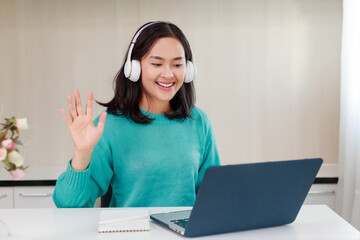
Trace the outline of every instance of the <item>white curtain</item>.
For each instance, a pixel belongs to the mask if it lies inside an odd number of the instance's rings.
[[[342,46],[341,73],[341,90],[340,131],[339,154],[339,169],[340,169],[336,208],[337,212],[355,227],[360,230],[360,26],[360,0],[344,0],[343,5],[343,23]]]

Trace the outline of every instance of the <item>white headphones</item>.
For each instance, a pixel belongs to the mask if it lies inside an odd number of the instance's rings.
[[[145,28],[153,24],[157,23],[159,22],[151,22],[140,29],[134,37],[131,43],[128,54],[126,62],[124,66],[124,73],[125,77],[134,82],[136,82],[139,80],[141,72],[141,66],[140,61],[131,59],[131,56],[133,48],[136,42],[138,37]],[[190,61],[187,61],[186,66],[186,70],[184,82],[189,83],[195,79],[196,73],[196,68],[194,64]]]

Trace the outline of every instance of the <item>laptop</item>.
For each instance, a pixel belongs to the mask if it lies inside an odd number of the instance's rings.
[[[203,180],[201,184],[192,210],[165,213],[151,214],[150,217],[153,221],[166,227],[186,237],[192,237],[261,228],[276,226],[292,223],[296,218],[299,211],[303,203],[323,161],[321,158],[309,159],[283,161],[232,165],[217,166],[209,167],[206,171]]]

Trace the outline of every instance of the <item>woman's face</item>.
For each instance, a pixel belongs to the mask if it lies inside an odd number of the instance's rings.
[[[155,41],[153,45],[145,56],[141,60],[141,72],[142,84],[148,95],[143,94],[140,104],[141,108],[147,107],[152,110],[155,114],[157,110],[161,113],[171,110],[169,102],[180,88],[184,82],[186,66],[185,54],[184,49],[180,41],[174,38],[169,37],[161,38]]]

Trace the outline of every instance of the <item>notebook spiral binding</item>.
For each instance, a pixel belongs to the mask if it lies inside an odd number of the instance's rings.
[[[102,231],[98,231],[98,233],[109,233],[124,232],[142,232],[151,231],[148,229],[135,229],[131,230],[110,230]]]

